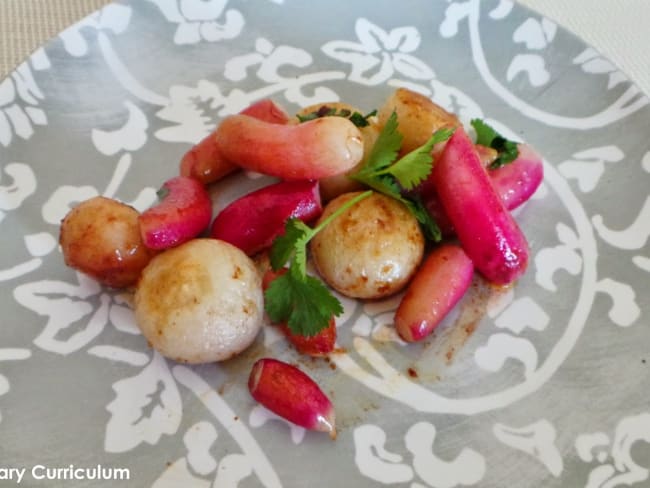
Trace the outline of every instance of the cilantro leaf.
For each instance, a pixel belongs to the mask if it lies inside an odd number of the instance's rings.
[[[427,178],[431,171],[433,163],[433,157],[431,153],[434,145],[449,139],[453,133],[453,129],[442,129],[435,132],[425,144],[414,150],[395,162],[402,137],[397,130],[397,117],[394,111],[380,134],[366,163],[362,168],[350,176],[354,180],[361,182],[379,192],[395,199],[403,203],[419,222],[426,238],[438,242],[441,238],[441,233],[436,223],[417,196],[411,192],[403,194],[403,190],[411,190]]]
[[[365,164],[363,169],[369,171],[380,171],[390,166],[396,158],[402,142],[403,136],[397,131],[398,125],[397,115],[394,111],[385,124],[377,139]]]
[[[305,336],[314,336],[321,330],[329,326],[330,317],[340,315],[343,311],[341,304],[330,292],[328,288],[319,280],[311,276],[302,277],[293,265],[288,272],[277,278],[270,284],[265,293],[265,308],[271,320],[275,322],[285,321],[292,332]]]
[[[369,172],[364,173],[360,173],[350,176],[354,179],[381,193],[396,199],[401,200],[401,189],[392,177],[384,177],[375,175]]]
[[[470,122],[473,128],[475,129],[477,137],[476,144],[482,145],[488,147],[492,147],[492,142],[495,138],[500,136],[498,132],[489,125],[480,119],[472,119]]]
[[[519,152],[517,143],[498,136],[493,142],[492,147],[498,151],[499,155],[490,165],[490,169],[496,169],[512,162],[517,159]]]
[[[266,310],[271,320],[275,322],[285,321],[292,332],[305,336],[314,336],[321,330],[329,326],[330,317],[340,315],[343,311],[342,305],[330,292],[328,288],[319,280],[311,276],[301,277],[298,271],[292,266],[288,272],[274,280],[265,292],[265,298]]]
[[[432,135],[426,143],[407,154],[388,168],[386,171],[395,177],[403,188],[410,191],[427,178],[432,169],[433,158],[431,152],[436,144],[443,142],[449,139],[453,133],[453,129],[444,128],[437,131]]]
[[[300,241],[306,238],[311,229],[299,219],[295,218],[290,218],[285,224],[285,232],[274,240],[270,253],[270,260],[272,268],[276,271],[289,261],[295,251],[295,249]]]
[[[442,234],[439,227],[420,199],[417,196],[413,195],[408,199],[403,199],[404,202],[420,224],[426,238],[435,242],[439,242],[442,238]]]
[[[476,144],[478,144],[495,149],[498,153],[498,157],[490,164],[490,169],[496,169],[514,161],[518,156],[519,152],[516,142],[508,140],[501,135],[493,128],[480,119],[471,119],[471,126],[475,129],[477,136]]]

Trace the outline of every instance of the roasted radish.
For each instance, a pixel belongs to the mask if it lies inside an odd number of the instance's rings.
[[[472,280],[474,267],[472,262],[462,248],[456,245],[442,245],[434,250],[426,259],[411,282],[395,313],[395,327],[401,338],[408,342],[420,341],[429,335],[462,297],[470,285]]]
[[[188,151],[183,157],[180,164],[180,175],[194,178],[204,184],[212,183],[220,179],[238,168],[238,166],[222,156],[216,145],[215,130]],[[270,123],[285,124],[289,121],[289,115],[279,106],[267,98],[251,105],[240,113],[263,120]]]
[[[328,116],[343,116],[347,114],[360,116],[364,122],[363,126],[358,126],[360,132],[363,139],[364,155],[361,161],[351,169],[345,173],[323,178],[319,181],[321,196],[324,201],[328,201],[344,193],[361,190],[363,185],[347,176],[352,173],[364,164],[374,145],[379,134],[379,128],[376,116],[361,116],[361,111],[357,108],[349,104],[341,102],[328,102],[309,106],[302,109],[295,115],[302,120],[307,119],[311,116],[321,117]]]
[[[514,161],[499,168],[487,171],[492,185],[508,210],[513,210],[528,200],[537,189],[543,180],[543,165],[541,157],[529,146],[525,144],[518,144],[519,155]]]
[[[481,164],[473,144],[465,132],[459,127],[447,143],[430,176],[443,206],[467,255],[472,259],[476,268],[490,282],[503,285],[511,283],[525,272],[528,261],[528,244],[520,229],[493,188],[486,170]]]
[[[529,199],[540,185],[543,178],[543,165],[541,159],[529,145],[519,144],[519,155],[516,160],[496,169],[489,169],[487,172],[494,190],[498,194],[506,209],[510,211],[518,207]],[[439,227],[443,236],[447,237],[453,235],[454,229],[442,205],[430,178],[418,190],[424,205]],[[476,145],[483,166],[487,166],[494,158],[495,150]]]
[[[314,181],[297,181],[295,182],[282,182],[270,185],[248,194],[234,201],[219,213],[212,224],[211,236],[233,244],[250,256],[270,246],[273,240],[284,231],[285,222],[292,217],[298,218],[306,222],[316,218],[321,214],[322,210],[318,188],[318,183]]]
[[[483,167],[487,168],[497,159],[498,155],[498,151],[490,147],[478,144],[475,144],[475,148],[479,157],[479,159]]]
[[[246,115],[233,115],[223,120],[216,132],[216,141],[222,156],[243,168],[288,180],[313,180],[343,173],[352,168],[360,161],[363,155],[363,140],[359,131],[351,121],[341,117],[326,117],[295,125],[282,125],[265,122]]]
[[[248,380],[248,388],[253,398],[271,411],[291,422],[304,428],[328,433],[332,439],[336,439],[335,415],[333,406],[328,398],[311,378],[294,366],[271,358],[264,358],[259,360],[254,364]]]
[[[211,219],[212,205],[209,195],[204,187],[197,181],[191,178],[179,176],[171,179],[164,183],[160,192],[162,200],[159,204],[147,210],[139,216],[139,222],[142,239],[146,246],[152,249],[164,249],[176,246],[193,238],[207,228]]]

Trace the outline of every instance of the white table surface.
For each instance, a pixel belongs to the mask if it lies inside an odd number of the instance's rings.
[[[517,0],[521,3],[543,14],[574,33],[603,54],[634,81],[646,94],[650,95],[650,0]]]

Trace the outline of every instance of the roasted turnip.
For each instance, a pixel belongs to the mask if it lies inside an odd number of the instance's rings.
[[[378,298],[390,295],[402,290],[414,273],[422,258],[424,249],[424,239],[418,223],[415,218],[402,203],[383,195],[375,193],[349,209],[336,218],[311,240],[311,250],[315,266],[322,277],[330,286],[347,296],[361,298]],[[324,210],[321,220],[326,218],[345,202],[359,193],[347,193],[331,201]]]
[[[99,196],[82,202],[68,213],[61,223],[59,239],[65,263],[70,266],[94,278],[98,281],[110,287],[126,287],[134,284],[154,253],[143,244],[138,227],[138,213],[134,208],[112,199]]]
[[[137,323],[149,343],[164,356],[185,363],[201,363],[225,360],[239,353],[249,346],[258,334],[263,320],[263,297],[260,276],[253,262],[242,251],[227,243],[214,239],[196,239],[164,252],[155,257],[144,270],[138,284],[135,296],[135,314]]]

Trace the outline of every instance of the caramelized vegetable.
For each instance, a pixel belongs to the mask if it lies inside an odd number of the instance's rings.
[[[292,217],[308,222],[318,217],[322,211],[317,181],[297,181],[295,182],[282,182],[270,185],[248,194],[234,201],[219,213],[212,224],[211,233],[212,238],[221,239],[236,246],[250,256],[270,246],[275,238],[284,232],[285,222]]]
[[[265,122],[246,115],[235,115],[225,118],[217,130],[216,135],[217,144],[222,155],[243,168],[288,180],[314,180],[346,172],[359,163],[363,155],[363,141],[360,133],[353,123],[343,117],[326,117],[295,125],[282,125]]]
[[[425,144],[432,134],[443,128],[453,128],[462,126],[456,116],[448,112],[425,96],[405,88],[398,88],[385,102],[378,114],[379,125],[383,126],[388,120],[393,112],[396,112],[400,131],[403,136],[402,146],[399,153],[403,155]]]
[[[163,199],[159,204],[147,210],[138,217],[142,239],[148,248],[161,250],[179,245],[195,237],[208,227],[211,218],[212,206],[209,195],[203,185],[191,178],[179,176],[171,179],[164,183],[160,193]]]
[[[194,178],[204,184],[209,184],[217,181],[237,169],[237,165],[222,156],[216,144],[215,130],[188,151],[183,157],[180,164],[180,175]],[[263,120],[270,123],[285,124],[289,121],[289,117],[283,108],[267,98],[251,105],[240,113]]]
[[[133,285],[154,254],[142,243],[138,223],[138,213],[134,208],[112,199],[99,196],[83,202],[71,210],[62,221],[59,240],[63,253],[64,260],[67,265],[87,274],[103,284],[118,288]]]
[[[249,390],[254,399],[273,412],[295,424],[308,429],[329,433],[332,440],[336,438],[335,416],[334,409],[330,401],[315,382],[303,372],[294,366],[271,358],[264,358],[259,360],[254,364],[250,374],[248,384]]]
[[[263,316],[263,299],[260,276],[253,262],[242,252],[230,244],[213,239],[195,239],[157,255],[144,270],[135,294],[135,315],[137,324],[152,347],[168,358],[185,363],[202,363],[226,360],[244,350],[253,342],[261,327]]]
[[[470,285],[473,277],[474,266],[461,247],[454,245],[442,245],[434,250],[426,259],[409,286],[395,313],[395,327],[401,338],[408,342],[420,341],[429,335],[463,296]]]
[[[430,176],[443,206],[465,251],[479,271],[492,283],[505,285],[513,282],[525,272],[528,262],[528,244],[520,229],[493,188],[486,170],[481,164],[473,144],[462,129],[457,129],[452,137],[447,143]]]
[[[346,296],[361,298],[380,298],[396,293],[405,287],[420,263],[424,250],[424,238],[417,221],[402,203],[383,195],[374,193],[336,218],[311,241],[311,250],[315,266],[326,283]],[[349,193],[340,196],[326,206],[321,219],[325,219],[341,205],[358,193]]]

